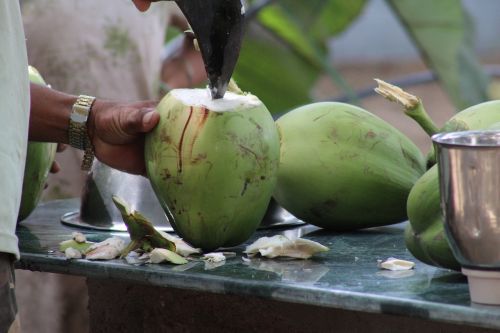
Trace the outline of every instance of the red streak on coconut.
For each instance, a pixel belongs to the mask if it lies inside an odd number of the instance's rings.
[[[209,114],[209,110],[206,108],[204,108],[200,111],[203,113],[199,120],[197,127],[192,140],[190,144],[190,154],[191,158],[193,156],[193,152],[194,146],[199,135],[208,118]]]
[[[199,127],[199,128],[203,127],[207,120],[209,115],[209,110],[207,108],[203,108],[203,115],[200,122]]]
[[[181,137],[179,142],[178,149],[178,173],[182,173],[182,149],[183,143],[187,128],[191,120],[193,112],[193,108],[191,105],[190,110],[190,112],[187,120],[184,126]]]

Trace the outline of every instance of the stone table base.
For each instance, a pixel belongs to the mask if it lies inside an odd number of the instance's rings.
[[[486,333],[499,331],[467,326],[442,323],[394,315],[374,314],[275,301],[256,297],[225,294],[219,294],[125,283],[98,279],[88,279],[91,333],[117,332],[126,333],[146,332],[150,333],[161,332],[292,332],[381,333],[429,333],[433,332],[448,333]]]

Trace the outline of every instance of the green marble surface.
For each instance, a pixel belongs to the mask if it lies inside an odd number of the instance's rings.
[[[165,287],[172,287],[211,292],[258,296],[275,300],[374,313],[392,314],[490,328],[500,328],[500,307],[478,305],[470,303],[467,281],[465,277],[459,273],[426,265],[413,258],[404,246],[403,233],[404,224],[341,234],[327,232],[311,226],[289,229],[259,230],[249,242],[259,237],[283,233],[292,233],[321,243],[329,247],[330,251],[308,260],[254,259],[249,262],[242,260],[242,247],[229,250],[239,253],[221,265],[208,265],[203,262],[194,261],[182,266],[166,265],[154,265],[132,266],[122,260],[102,261],[66,260],[63,254],[57,251],[58,243],[71,237],[72,231],[82,231],[90,241],[99,241],[116,234],[126,239],[128,234],[102,232],[66,227],[59,222],[61,215],[78,209],[78,200],[52,201],[42,205],[26,220],[19,225],[18,234],[20,241],[21,259],[16,266],[22,269],[78,275],[94,278],[109,278]],[[416,268],[411,271],[400,272],[380,271],[377,266],[377,260],[392,257],[416,261]]]

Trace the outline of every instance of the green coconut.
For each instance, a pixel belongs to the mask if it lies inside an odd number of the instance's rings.
[[[18,222],[28,217],[38,204],[40,200],[50,169],[54,160],[57,146],[55,143],[35,142],[28,142],[23,183],[22,194],[20,207],[18,215]],[[30,82],[38,84],[47,85],[39,73],[33,66],[28,66]]]
[[[405,230],[405,242],[408,249],[416,258],[428,264],[460,271],[460,266],[453,253],[448,241],[444,227],[444,218],[440,203],[440,195],[438,171],[438,167],[435,163],[435,154],[432,147],[427,162],[429,169],[415,184],[408,197],[407,208],[409,223]],[[487,101],[470,107],[456,114],[447,121],[442,128],[438,127],[427,113],[421,99],[395,86],[377,79],[379,86],[376,91],[389,100],[397,102],[403,106],[405,114],[414,119],[429,136],[439,133],[461,131],[489,129],[500,129],[500,100]]]
[[[212,100],[206,89],[176,89],[165,96],[157,107],[160,117],[159,125],[145,137],[145,156],[148,178],[175,231],[191,245],[207,250],[238,245],[248,239],[259,225],[268,205],[275,185],[279,156],[279,137],[273,120],[268,110],[258,98],[250,94],[236,94],[228,91],[223,99]]]
[[[440,197],[438,171],[437,165],[433,165],[414,185],[408,197],[407,208],[408,217],[410,222],[406,227],[405,232],[405,243],[410,252],[418,259],[428,264],[456,270],[460,270],[460,266],[455,258],[449,245],[444,229],[444,219],[440,204]]]
[[[313,103],[299,108],[286,114],[277,120],[277,126],[280,134],[281,150],[278,180],[274,197],[279,204],[300,219],[317,226],[337,231],[351,230],[391,224],[403,221],[406,217],[406,200],[412,186],[425,171],[425,160],[419,149],[403,134],[385,121],[365,110],[352,105],[334,102]]]

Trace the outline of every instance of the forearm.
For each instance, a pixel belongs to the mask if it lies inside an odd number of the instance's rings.
[[[31,94],[31,106],[29,128],[29,140],[34,141],[41,141],[63,143],[68,143],[68,132],[69,120],[72,107],[78,97],[67,94],[36,84],[31,84],[30,88]]]

